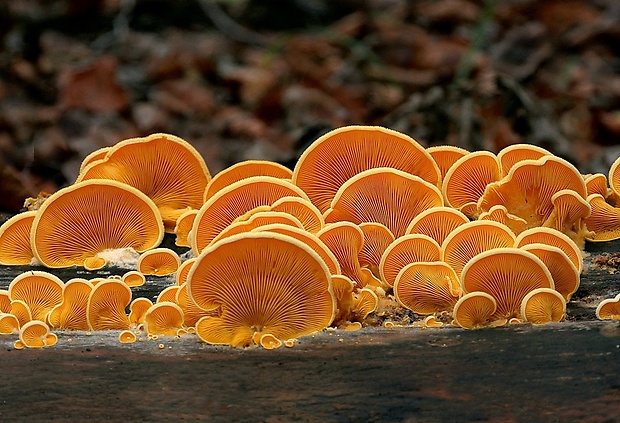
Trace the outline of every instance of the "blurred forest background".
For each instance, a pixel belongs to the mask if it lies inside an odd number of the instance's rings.
[[[536,144],[573,162],[583,173],[607,172],[610,163],[620,155],[620,1],[616,0],[208,0],[13,0],[0,3],[0,211],[17,212],[25,199],[42,191],[52,192],[74,181],[84,155],[127,138],[165,131],[186,139],[202,153],[212,174],[243,159],[272,159],[291,166],[305,146],[330,129],[349,124],[382,125],[408,134],[424,145],[452,144],[471,150],[484,149],[496,152],[506,145],[521,142]]]

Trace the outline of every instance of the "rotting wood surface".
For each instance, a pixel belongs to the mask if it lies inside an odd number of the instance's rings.
[[[588,265],[602,252],[618,250],[616,243],[590,245],[580,288],[568,306],[568,321],[541,326],[517,325],[471,331],[450,327],[436,329],[406,328],[366,328],[356,332],[328,331],[302,338],[295,347],[268,351],[257,347],[243,350],[205,345],[193,336],[120,344],[117,331],[87,333],[60,331],[58,345],[42,350],[13,350],[13,337],[0,337],[0,359],[3,380],[0,384],[0,421],[137,421],[282,422],[297,421],[344,422],[563,421],[605,422],[620,419],[620,322],[596,321],[594,310],[600,300],[620,293],[620,283],[612,271]],[[154,278],[143,287],[133,288],[134,296],[154,297],[170,280]],[[2,267],[0,271],[0,288],[6,288],[14,276],[27,269]],[[80,275],[70,268],[58,274],[63,280]]]

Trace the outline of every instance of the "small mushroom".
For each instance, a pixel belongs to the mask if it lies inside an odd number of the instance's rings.
[[[132,294],[130,288],[123,281],[107,280],[96,284],[89,297],[86,310],[87,319],[90,330],[124,330],[129,329],[130,323],[129,319],[125,312],[125,308],[130,304]]]
[[[161,291],[157,297],[156,302],[156,303],[163,302],[176,302],[176,300],[177,294],[181,286],[175,285],[167,287]]]
[[[171,249],[162,247],[145,251],[139,257],[137,265],[137,270],[144,275],[167,276],[176,272],[180,265],[180,259],[177,253]]]
[[[20,324],[18,318],[12,314],[8,313],[0,313],[0,335],[8,335],[15,334],[19,333],[20,328]]]
[[[420,234],[412,234],[403,236],[398,238],[387,247],[382,256],[379,266],[379,271],[382,281],[389,286],[393,286],[398,274],[406,265],[416,262],[431,262],[440,260],[440,246],[434,239],[429,236]]]
[[[540,288],[530,291],[523,299],[521,305],[521,317],[526,321],[536,325],[545,324],[552,322],[558,322],[564,318],[566,311],[566,302],[564,298],[559,292],[554,289],[548,288]]]
[[[526,230],[528,226],[528,222],[524,219],[518,216],[509,213],[507,208],[503,205],[498,204],[492,207],[487,211],[480,213],[477,220],[488,220],[498,222],[510,228],[514,234],[518,234]]]
[[[0,312],[7,313],[9,313],[11,308],[11,298],[10,298],[8,290],[6,290],[0,289]]]
[[[107,154],[111,149],[113,147],[106,146],[93,151],[87,155],[85,157],[82,161],[79,169],[79,173],[82,173],[85,168],[92,163],[100,160],[104,159]]]
[[[358,255],[358,259],[361,266],[369,269],[375,277],[380,277],[379,267],[382,256],[385,250],[395,239],[394,235],[391,232],[385,225],[375,222],[365,222],[358,225],[364,235],[364,239],[362,248]]]
[[[88,257],[84,259],[83,266],[85,270],[92,271],[98,270],[102,268],[107,264],[107,260],[104,258],[95,256],[93,257]]]
[[[582,252],[572,239],[563,233],[551,228],[543,227],[535,227],[527,230],[519,234],[515,241],[515,247],[521,247],[528,244],[540,243],[560,248],[570,259],[577,269],[580,274],[583,267],[583,259]]]
[[[406,234],[422,234],[432,237],[440,246],[447,235],[459,226],[470,221],[462,212],[450,207],[439,206],[428,209],[422,212],[411,221],[406,230]]]
[[[176,304],[180,307],[183,313],[183,325],[186,327],[195,327],[196,322],[201,318],[205,316],[211,316],[216,317],[220,314],[218,309],[211,311],[205,311],[196,305],[189,295],[186,283],[182,283],[177,291],[175,299]]]
[[[612,192],[610,188],[608,187],[607,178],[604,174],[598,173],[585,176],[584,174],[584,182],[586,186],[587,194],[588,196],[592,194],[600,194],[603,198],[607,198]]]
[[[282,346],[283,342],[274,336],[274,335],[267,333],[268,334],[263,334],[260,336],[259,343],[263,348],[268,349],[276,349]]]
[[[592,194],[588,196],[587,201],[591,208],[591,215],[583,220],[589,232],[586,236],[587,240],[593,242],[602,242],[620,239],[620,208],[614,206],[606,202],[604,198],[599,194]]]
[[[270,208],[271,211],[278,212],[284,212],[293,215],[301,222],[305,230],[314,234],[321,230],[325,224],[323,216],[318,208],[308,200],[300,197],[284,197],[275,201]]]
[[[25,301],[19,300],[12,300],[11,303],[11,308],[9,313],[15,316],[18,320],[20,327],[32,320],[32,314],[29,307]]]
[[[500,150],[497,155],[497,158],[501,166],[502,172],[503,175],[507,175],[512,167],[517,163],[524,160],[536,160],[544,156],[548,156],[552,155],[549,151],[541,147],[535,145],[518,143],[507,146]]]
[[[620,320],[620,293],[616,297],[602,300],[599,304],[596,309],[596,317],[601,320]]]
[[[21,326],[19,333],[19,339],[24,346],[28,348],[41,348],[55,345],[57,342],[57,336],[54,334],[49,332],[49,328],[45,322],[38,320],[33,320]]]
[[[186,282],[191,266],[195,263],[196,259],[195,257],[186,260],[182,262],[177,271],[175,275],[175,279],[176,285],[180,286]]]
[[[490,325],[491,319],[496,312],[497,308],[497,304],[494,298],[486,292],[474,291],[463,296],[455,303],[452,315],[457,326],[467,329],[475,329]]]
[[[580,278],[578,270],[574,264],[566,254],[560,248],[540,243],[534,243],[525,245],[519,248],[532,253],[541,259],[551,273],[554,283],[554,289],[561,294],[565,301],[568,302],[572,296],[577,290],[580,284]]]
[[[130,311],[129,316],[128,316],[131,328],[140,328],[143,326],[146,312],[153,304],[151,300],[147,298],[143,297],[139,297],[132,300],[129,307]]]
[[[183,328],[183,311],[177,304],[167,301],[159,302],[151,306],[146,312],[144,316],[144,331],[149,335],[154,335],[175,336],[179,328]]]
[[[176,236],[175,241],[175,245],[182,247],[191,247],[191,244],[189,240],[189,234],[192,228],[195,219],[198,213],[198,209],[189,209],[180,215],[177,219],[175,225],[174,232]]]
[[[121,279],[127,286],[132,287],[136,287],[143,286],[146,281],[145,275],[141,272],[136,270],[132,270],[127,272],[123,274]]]
[[[86,315],[86,310],[89,297],[95,286],[90,282],[85,280],[75,279],[67,282],[64,286],[62,292],[62,302],[51,309],[47,316],[47,321],[51,327],[72,330],[88,330],[89,327]]]
[[[244,232],[249,232],[252,230],[261,226],[273,224],[282,224],[291,226],[303,230],[304,228],[301,222],[297,218],[290,214],[284,212],[262,211],[253,214],[246,220],[236,221],[224,229],[210,242],[210,245],[220,240],[233,235]]]
[[[470,152],[460,147],[449,145],[440,145],[426,148],[427,151],[438,165],[442,179],[445,178],[446,173],[455,162],[469,153]]]
[[[48,312],[55,306],[61,303],[63,299],[63,291],[64,283],[56,276],[50,273],[42,271],[28,271],[22,273],[15,277],[9,285],[8,292],[12,301],[17,300],[22,300],[27,304],[31,312],[33,320],[45,320]]]
[[[32,263],[34,256],[30,243],[30,233],[33,221],[37,213],[36,211],[27,211],[18,214],[10,218],[0,226],[0,265],[28,265]]]
[[[338,260],[342,274],[348,277],[355,282],[358,288],[364,287],[365,283],[365,279],[360,270],[361,266],[359,262],[359,254],[362,249],[364,240],[362,230],[354,223],[344,221],[327,225],[316,235],[330,250]]]
[[[553,210],[551,214],[543,224],[543,226],[552,227],[559,231],[568,235],[578,246],[583,247],[585,238],[589,233],[585,225],[585,219],[590,216],[592,210],[590,204],[583,198],[575,192],[571,190],[559,190],[552,197]]]
[[[137,340],[137,336],[136,335],[133,331],[129,330],[124,330],[122,331],[121,331],[118,338],[120,343],[132,343],[136,341]]]

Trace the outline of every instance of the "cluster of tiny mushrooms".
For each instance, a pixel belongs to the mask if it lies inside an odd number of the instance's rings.
[[[205,343],[245,347],[258,344],[267,349],[294,345],[296,338],[327,329],[353,330],[372,325],[455,326],[470,329],[517,323],[543,324],[564,319],[567,302],[579,287],[585,241],[605,241],[620,238],[620,159],[611,168],[609,174],[582,175],[572,164],[540,147],[526,144],[511,145],[496,154],[486,151],[471,152],[452,146],[423,147],[406,134],[377,126],[345,126],[321,136],[304,151],[293,170],[271,161],[252,160],[241,162],[211,176],[204,160],[191,144],[175,136],[161,133],[125,140],[87,155],[75,183],[50,195],[25,201],[29,209],[11,218],[0,227],[0,265],[36,265],[52,269],[76,266],[93,270],[112,265],[130,270],[126,274],[94,279],[76,278],[64,282],[51,272],[31,269],[17,276],[0,295],[0,334],[18,335],[15,348],[53,346],[58,338],[51,330],[120,330],[119,342],[132,342],[143,334],[150,339],[194,333]],[[143,297],[132,299],[131,288],[148,282],[147,275],[167,276],[171,284],[154,301]],[[598,319],[620,319],[620,296],[602,301],[597,310]],[[159,246],[166,232],[173,235],[177,246],[187,249],[183,254]]]

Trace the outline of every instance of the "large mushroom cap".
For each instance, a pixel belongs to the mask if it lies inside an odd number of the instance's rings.
[[[389,286],[393,286],[397,276],[401,269],[410,263],[419,262],[432,262],[440,260],[440,246],[434,239],[426,235],[420,234],[412,234],[397,238],[385,250],[380,260],[379,269],[381,280]]]
[[[541,260],[533,254],[517,248],[496,248],[479,254],[470,260],[463,269],[461,277],[461,285],[464,293],[479,291],[489,293],[497,302],[496,318],[510,318],[518,315],[523,298],[531,291],[538,288],[554,288],[553,280],[549,271]]]
[[[496,300],[488,293],[479,291],[474,291],[463,296],[456,302],[452,314],[456,324],[461,327],[467,329],[473,329],[483,327],[489,324],[492,317],[496,312],[497,308]]]
[[[308,199],[305,193],[299,188],[291,183],[281,179],[265,176],[256,176],[241,180],[219,191],[214,195],[201,207],[192,227],[192,234],[190,241],[194,254],[198,255],[219,233],[236,219],[259,206],[270,206],[277,200],[283,197],[294,196]]]
[[[204,199],[205,202],[220,190],[234,183],[247,178],[257,176],[267,176],[289,180],[292,178],[292,171],[286,167],[278,163],[264,160],[246,160],[230,166],[216,174],[209,182],[205,190]]]
[[[41,271],[28,271],[22,273],[13,279],[8,288],[9,296],[12,300],[22,300],[29,306],[33,320],[45,320],[47,313],[54,307],[63,301],[63,291],[64,283],[56,276],[47,272]]]
[[[133,187],[115,181],[99,180],[88,180],[60,190],[48,198],[39,210],[33,222],[30,239],[34,255],[45,267],[56,268],[67,267],[75,265],[82,266],[85,259],[92,257],[106,250],[125,248],[132,248],[139,252],[155,247],[161,242],[164,232],[160,214],[154,203],[145,195]]]
[[[325,263],[312,249],[296,239],[280,234],[265,232],[250,232],[233,236],[210,246],[203,251],[190,271],[187,283],[190,296],[197,305],[205,310],[221,309],[220,317],[203,317],[196,324],[196,334],[207,343],[249,346],[257,333],[269,333],[279,339],[290,339],[324,329],[330,324],[335,314],[335,302],[331,289],[331,277]]]
[[[410,222],[422,212],[433,207],[443,206],[443,200],[439,189],[434,185],[414,175],[392,168],[373,168],[356,174],[344,183],[335,194],[330,207],[324,216],[326,223],[346,220],[358,224],[364,222],[378,222],[388,227],[395,237],[403,236]]]
[[[558,322],[564,318],[566,310],[566,303],[564,298],[559,292],[554,289],[548,288],[540,288],[530,291],[523,299],[521,305],[521,316],[524,320],[534,324],[546,324],[550,322]]]
[[[130,288],[123,281],[111,280],[106,280],[96,284],[89,297],[87,305],[87,321],[91,330],[124,330],[129,329],[130,323],[129,319],[125,311],[126,307],[130,304],[132,295]]]
[[[119,142],[109,150],[103,159],[96,161],[85,167],[76,180],[78,182],[94,179],[110,179],[127,184],[139,190],[151,199],[160,210],[167,231],[172,231],[179,216],[189,208],[197,209],[202,206],[204,193],[210,178],[209,171],[204,160],[191,144],[181,138],[168,134],[157,133],[143,138],[133,138]]]
[[[391,167],[415,175],[438,187],[440,179],[439,168],[428,152],[418,143],[408,136],[393,130],[375,126],[346,126],[334,130],[320,137],[306,149],[299,159],[293,173],[292,181],[307,193],[313,203],[324,213],[329,207],[333,197],[344,182],[360,172],[377,167]]]
[[[34,256],[32,250],[30,243],[30,233],[33,221],[37,213],[36,211],[26,211],[10,218],[0,226],[0,265],[27,265],[31,263]]]

